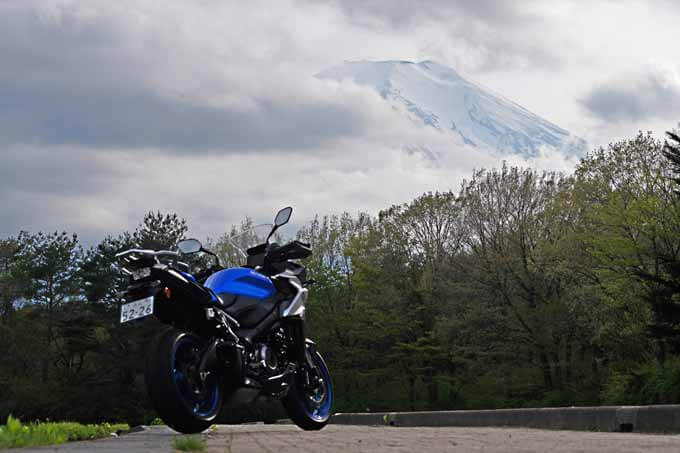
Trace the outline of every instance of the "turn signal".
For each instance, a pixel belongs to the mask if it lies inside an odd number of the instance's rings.
[[[163,290],[164,296],[167,298],[165,299],[170,299],[171,297],[171,291],[169,287],[165,287]]]

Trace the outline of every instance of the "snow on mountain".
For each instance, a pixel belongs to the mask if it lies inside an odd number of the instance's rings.
[[[490,148],[504,154],[520,154],[527,157],[537,156],[542,148],[555,149],[569,155],[580,155],[585,151],[586,142],[518,105],[463,78],[452,69],[431,61],[415,63],[407,61],[360,61],[344,63],[321,72],[315,77],[339,81],[352,80],[357,84],[371,87],[396,108],[438,130],[456,136],[469,146]]]

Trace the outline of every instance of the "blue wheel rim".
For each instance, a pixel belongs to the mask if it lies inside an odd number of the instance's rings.
[[[173,379],[177,392],[185,407],[196,417],[202,419],[209,419],[216,416],[220,407],[220,387],[217,376],[213,373],[207,376],[203,383],[199,383],[197,379],[192,376],[191,367],[197,366],[197,351],[200,351],[200,344],[192,336],[184,335],[175,343],[172,353],[172,367]]]
[[[322,388],[318,388],[312,393],[303,390],[301,396],[303,400],[306,414],[313,420],[323,422],[329,418],[333,401],[333,393],[331,379],[327,368],[325,364],[318,354],[314,354],[313,358],[316,365],[320,371],[323,382]]]

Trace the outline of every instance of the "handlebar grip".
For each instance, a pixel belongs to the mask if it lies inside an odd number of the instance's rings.
[[[279,262],[291,259],[305,258],[311,255],[312,251],[309,245],[298,241],[294,241],[274,250],[269,259],[273,262]]]
[[[159,256],[170,256],[179,258],[181,256],[180,253],[172,251],[166,250],[155,251],[154,255],[158,257]]]

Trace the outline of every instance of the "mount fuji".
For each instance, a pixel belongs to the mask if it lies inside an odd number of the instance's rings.
[[[357,84],[373,88],[396,109],[417,120],[470,146],[489,148],[501,154],[519,154],[526,157],[538,156],[542,149],[556,150],[568,155],[583,155],[587,142],[513,102],[489,91],[465,79],[452,69],[432,61],[424,61],[417,63],[406,61],[359,61],[343,63],[316,74],[317,78],[339,81],[352,80]]]

